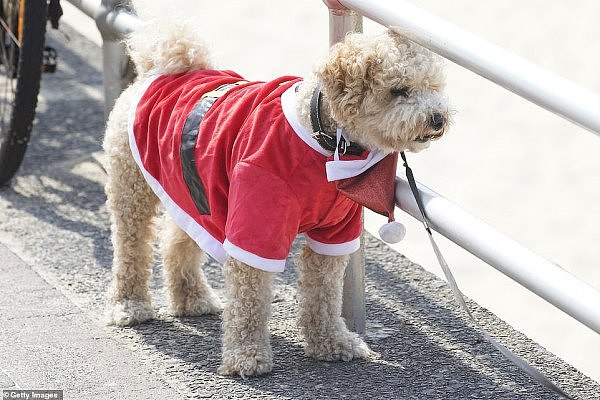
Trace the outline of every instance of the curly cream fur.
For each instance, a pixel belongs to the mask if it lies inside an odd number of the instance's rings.
[[[206,259],[203,253],[191,238],[169,218],[165,218],[161,243],[161,251],[164,263],[165,277],[167,288],[171,297],[170,313],[174,316],[193,316],[218,313],[222,308],[220,300],[208,283],[205,276],[197,267],[204,263]]]
[[[326,256],[318,254],[305,245],[298,259],[299,274],[298,285],[298,297],[299,305],[298,324],[305,341],[305,351],[307,355],[320,360],[329,361],[341,360],[349,361],[355,358],[367,358],[371,352],[366,344],[357,334],[350,332],[341,316],[342,306],[343,277],[349,256]]]
[[[211,68],[210,58],[206,47],[202,45],[202,36],[188,24],[166,24],[159,19],[147,22],[130,35],[127,41],[129,55],[136,66],[137,72],[143,76],[151,74],[175,74],[183,72]]]
[[[136,324],[152,318],[153,314],[147,283],[151,273],[152,251],[151,242],[154,238],[152,223],[158,201],[148,186],[132,158],[127,139],[127,125],[128,107],[133,91],[129,89],[123,93],[117,102],[108,123],[104,146],[107,157],[106,168],[108,175],[106,190],[111,218],[112,239],[114,250],[113,286],[109,294],[109,302],[112,306],[107,315],[109,323],[122,326]]]
[[[271,303],[273,298],[272,289],[273,274],[254,268],[229,257],[224,267],[226,302],[223,314],[223,362],[218,372],[225,375],[239,375],[243,377],[268,373],[272,370],[273,360],[268,325]]]
[[[334,131],[333,126],[342,126],[352,139],[371,149],[380,149],[391,153],[405,150],[419,151],[429,146],[429,142],[419,143],[414,140],[436,132],[429,124],[430,116],[435,112],[445,117],[444,126],[439,131],[446,131],[450,123],[450,112],[448,102],[442,91],[445,87],[442,61],[438,56],[419,45],[389,31],[374,37],[357,34],[348,35],[344,41],[333,46],[327,58],[317,67],[315,72],[301,89],[298,110],[305,125],[310,126],[310,98],[316,85],[320,85],[325,98],[321,113],[329,123],[329,130]],[[409,93],[408,97],[393,97],[389,90],[393,88],[406,88]]]
[[[450,121],[447,101],[443,94],[444,80],[441,61],[429,51],[395,34],[388,32],[373,38],[352,34],[341,44],[334,46],[326,59],[305,79],[297,96],[297,109],[302,123],[310,129],[310,99],[315,88],[320,87],[324,96],[320,110],[326,130],[332,132],[342,126],[352,139],[369,148],[388,152],[404,150],[418,151],[428,146],[417,139],[445,132]],[[108,297],[108,323],[121,326],[138,324],[154,317],[148,289],[152,260],[153,220],[157,212],[158,200],[146,183],[134,161],[128,143],[127,121],[134,94],[142,83],[141,79],[122,94],[109,118],[104,144],[108,160],[107,204],[110,212],[114,254],[113,269],[114,281]],[[272,274],[251,267],[230,257],[224,266],[225,282],[225,303],[223,313],[222,364],[218,372],[227,375],[253,376],[269,373],[274,365],[268,325],[272,297]],[[371,351],[361,338],[347,329],[341,317],[342,285],[347,256],[336,257],[320,255],[305,246],[298,260],[299,274],[298,289],[299,309],[298,324],[305,341],[305,351],[309,356],[322,360],[349,360],[369,357]],[[205,258],[193,241],[171,221],[167,220],[161,230],[161,244],[167,288],[171,298],[170,312],[174,315],[198,315],[218,312],[222,305],[199,267]],[[130,53],[141,77],[156,73],[171,74],[211,67],[208,54],[199,37],[188,25],[170,21],[154,21],[133,34],[128,43]],[[443,124],[435,126],[431,121],[434,114],[441,116]],[[402,96],[394,95],[394,89],[406,89]]]

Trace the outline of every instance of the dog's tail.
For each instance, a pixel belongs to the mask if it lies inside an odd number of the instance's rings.
[[[139,75],[160,74],[175,74],[194,70],[207,69],[211,68],[208,52],[200,35],[190,23],[163,19],[149,21],[132,33],[126,41],[129,53]]]

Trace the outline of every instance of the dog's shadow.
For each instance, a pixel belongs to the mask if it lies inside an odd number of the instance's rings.
[[[221,360],[221,317],[216,315],[193,318],[173,318],[164,316],[156,321],[125,330],[134,330],[150,352],[161,354],[165,375],[176,374],[177,389],[190,398],[297,398],[306,399],[339,398],[358,399],[363,397],[410,399],[450,399],[479,398],[509,399],[554,398],[546,389],[533,382],[485,342],[481,341],[479,334],[469,326],[447,299],[451,299],[450,291],[443,283],[400,255],[381,249],[381,243],[367,236],[367,296],[368,328],[365,339],[376,355],[370,359],[347,362],[320,362],[305,356],[296,325],[295,270],[290,260],[284,272],[276,277],[276,295],[270,327],[275,366],[272,372],[264,377],[245,379],[219,376],[216,372]],[[217,288],[222,287],[222,280],[209,272],[209,279]],[[297,253],[303,240],[296,240],[292,253]]]

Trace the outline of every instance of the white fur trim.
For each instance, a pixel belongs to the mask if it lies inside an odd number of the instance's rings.
[[[298,119],[296,105],[296,87],[300,85],[303,82],[297,82],[285,91],[281,96],[281,102],[282,108],[285,118],[299,138],[307,144],[311,148],[327,157],[331,156],[333,154],[326,150],[318,144],[318,142],[312,136],[313,132],[302,125]]]
[[[131,107],[128,123],[129,144],[134,158],[147,182],[151,188],[164,205],[168,214],[172,217],[176,224],[183,230],[205,251],[216,260],[222,264],[226,261],[227,255],[222,244],[201,226],[183,210],[179,207],[176,203],[165,191],[157,180],[144,168],[135,139],[133,128],[137,106],[142,97],[148,88],[159,76],[151,77],[141,86]]]
[[[327,181],[334,181],[357,176],[364,172],[383,159],[387,155],[383,152],[379,151],[373,151],[368,154],[367,159],[353,160],[334,160],[326,162]]]
[[[282,110],[287,121],[300,139],[313,149],[327,157],[333,156],[333,153],[328,151],[321,147],[317,141],[312,136],[313,132],[301,124],[297,116],[296,101],[296,87],[303,82],[297,82],[289,88],[282,94],[281,99]],[[326,162],[326,170],[328,182],[347,178],[359,175],[384,158],[386,154],[380,151],[371,151],[365,160],[335,160]]]
[[[223,246],[224,250],[232,257],[249,265],[255,268],[270,272],[282,272],[285,267],[285,259],[280,260],[278,259],[272,259],[264,258],[243,249],[231,243],[229,240],[225,239]]]
[[[329,244],[320,242],[315,240],[311,238],[307,235],[305,235],[307,245],[314,251],[319,254],[332,256],[336,256],[347,255],[352,253],[356,251],[360,248],[360,237],[348,242],[337,244]]]

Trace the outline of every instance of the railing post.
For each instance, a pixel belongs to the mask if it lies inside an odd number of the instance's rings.
[[[130,0],[102,0],[102,8],[107,15],[97,15],[95,19],[103,40],[102,50],[103,56],[103,80],[105,104],[105,117],[107,118],[121,92],[130,84],[135,76],[134,69],[126,52],[125,46],[123,42],[123,36],[112,27],[108,25],[109,21],[108,15],[120,9],[132,9]]]
[[[349,329],[360,334],[364,334],[366,330],[366,319],[364,279],[365,271],[365,259],[363,239],[361,237],[361,246],[359,250],[351,255],[349,263],[346,269],[344,281],[342,315]],[[362,17],[354,12],[344,7],[337,0],[323,0],[329,9],[329,39],[330,45],[342,41],[349,32],[362,32]]]

